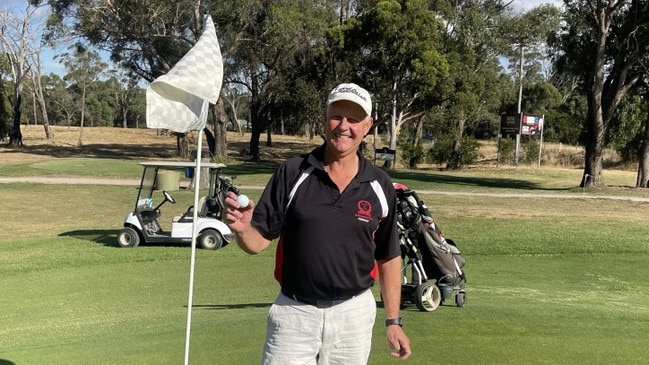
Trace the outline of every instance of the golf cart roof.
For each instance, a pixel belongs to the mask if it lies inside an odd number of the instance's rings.
[[[179,168],[197,167],[196,166],[197,161],[147,161],[143,162],[140,162],[140,165],[147,167],[149,166],[154,167]],[[226,167],[223,163],[201,162],[201,167],[206,168],[216,169],[220,169]]]

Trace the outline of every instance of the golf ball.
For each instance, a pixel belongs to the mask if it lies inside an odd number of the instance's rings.
[[[239,204],[241,208],[246,208],[249,204],[249,199],[246,195],[242,194],[237,196],[237,203]]]

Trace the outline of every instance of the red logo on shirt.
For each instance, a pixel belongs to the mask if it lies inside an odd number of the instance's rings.
[[[372,207],[370,202],[365,200],[360,200],[357,204],[358,212],[357,210],[356,217],[357,217],[364,220],[371,220],[372,218]]]

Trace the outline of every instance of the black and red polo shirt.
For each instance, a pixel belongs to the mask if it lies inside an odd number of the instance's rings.
[[[323,168],[324,145],[306,155],[286,160],[273,175],[254,210],[252,225],[266,238],[271,240],[279,237],[276,259],[275,276],[285,294],[316,300],[329,300],[346,299],[358,294],[373,285],[377,277],[375,260],[391,259],[401,254],[395,215],[396,194],[389,176],[360,155],[360,171],[341,194]],[[300,176],[309,166],[314,166],[313,170],[298,187],[288,208],[290,191]],[[372,186],[373,182],[381,187],[385,195],[388,211],[385,217],[379,195]]]

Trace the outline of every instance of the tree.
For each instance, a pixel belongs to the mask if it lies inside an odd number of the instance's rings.
[[[260,160],[259,141],[261,133],[271,125],[273,111],[286,95],[278,92],[283,89],[273,85],[274,82],[283,83],[278,77],[284,72],[289,76],[296,57],[322,45],[328,28],[335,16],[332,6],[321,6],[309,0],[280,0],[271,2],[254,2],[247,8],[237,8],[236,12],[232,13],[225,23],[232,24],[233,35],[229,36],[236,44],[230,58],[231,64],[229,81],[245,88],[250,96],[250,122],[252,127],[249,152],[252,160]]]
[[[636,182],[636,187],[641,188],[649,188],[649,106],[647,101],[647,97],[649,81],[647,78],[649,77],[649,72],[647,72],[643,78],[641,85],[642,93],[644,95],[645,105],[645,115],[644,128],[641,140],[642,141],[639,147],[639,159],[638,172]]]
[[[203,14],[211,11],[210,7],[219,9],[217,1],[182,0],[50,0],[49,3],[52,9],[49,32],[50,39],[54,38],[64,29],[72,29],[74,36],[86,39],[93,46],[110,53],[111,60],[146,81],[150,82],[171,69],[175,64],[196,42],[202,33],[202,25]],[[213,133],[217,143],[211,145],[212,153],[225,157],[226,145],[224,116],[220,111],[223,107],[213,106],[212,111],[213,130],[207,129],[207,133]],[[184,134],[177,134],[179,147],[185,145]],[[45,0],[29,0],[35,4],[41,4]],[[223,57],[227,59],[227,51],[222,50]]]
[[[21,109],[22,105],[24,84],[28,77],[34,66],[31,62],[34,55],[40,52],[40,49],[32,48],[41,43],[35,41],[35,30],[32,21],[36,14],[38,9],[28,5],[21,18],[5,10],[0,12],[0,19],[3,25],[0,29],[0,49],[7,55],[11,71],[13,87],[13,91],[9,97],[12,105],[13,115],[12,123],[9,133],[9,144],[13,146],[22,145],[21,120]]]
[[[604,186],[602,171],[603,152],[613,117],[622,100],[642,76],[641,64],[649,51],[649,2],[645,0],[589,0],[564,0],[565,6],[564,14],[566,26],[558,39],[557,46],[560,52],[557,62],[560,71],[578,76],[581,89],[587,97],[587,116],[585,121],[587,136],[585,155],[584,177],[581,181],[581,186]]]
[[[74,86],[80,96],[79,105],[81,110],[80,127],[78,142],[78,146],[82,146],[84,120],[87,107],[86,100],[88,89],[92,82],[96,81],[107,66],[101,59],[98,53],[91,51],[81,44],[77,44],[72,47],[72,53],[66,53],[61,56],[63,64],[67,72],[64,80]]]
[[[451,150],[446,169],[458,169],[466,151],[463,145],[468,130],[476,129],[477,123],[487,121],[495,124],[503,107],[503,101],[511,99],[508,95],[511,91],[509,82],[503,82],[500,56],[509,52],[511,48],[510,31],[507,25],[511,26],[514,18],[506,16],[506,5],[501,1],[444,0],[435,2],[435,9],[443,20],[441,51],[449,61],[449,76],[443,79],[436,90],[434,103],[442,110],[438,123],[444,123],[444,134],[451,136]]]
[[[52,120],[55,126],[63,123],[69,127],[71,126],[72,120],[77,109],[74,99],[65,82],[59,75],[51,74],[43,77],[43,81],[45,92],[44,92],[47,103],[47,109],[51,120]]]
[[[441,46],[441,40],[439,36],[441,24],[426,0],[380,0],[364,2],[358,16],[349,19],[344,30],[345,49],[340,55],[345,60],[352,62],[352,80],[368,86],[374,93],[374,103],[379,119],[386,117],[390,119],[390,149],[396,149],[399,130],[403,124],[411,120],[416,120],[431,106],[428,102],[437,84],[448,72],[448,63],[438,50]]]
[[[128,128],[131,117],[130,113],[134,112],[132,106],[135,102],[138,92],[141,88],[137,84],[136,80],[125,73],[118,70],[111,71],[112,77],[108,80],[107,85],[110,91],[111,97],[114,106],[118,111],[116,120],[114,120],[114,125],[118,125],[124,128]],[[137,125],[132,126],[137,127]]]
[[[46,139],[53,139],[53,133],[51,129],[48,115],[47,110],[47,105],[43,91],[41,71],[40,53],[34,54],[34,65],[35,65],[30,74],[31,84],[32,82],[33,94],[36,102],[39,106],[41,112],[42,124],[44,128]],[[35,121],[37,120],[36,115],[36,110],[34,110],[34,117]]]
[[[231,87],[224,88],[223,97],[227,101],[228,109],[231,115],[230,119],[234,130],[240,134],[244,134],[239,120],[239,105],[242,100],[247,96],[242,93],[240,89],[235,88]]]

